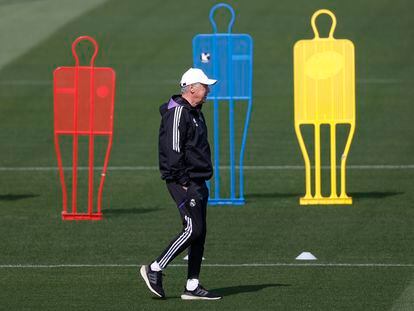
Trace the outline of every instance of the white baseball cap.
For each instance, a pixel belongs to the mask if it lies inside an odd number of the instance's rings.
[[[214,84],[218,81],[214,79],[209,79],[205,73],[200,69],[196,68],[189,68],[183,75],[180,82],[180,86],[182,87],[193,84],[198,83],[204,84],[207,85],[212,85]]]

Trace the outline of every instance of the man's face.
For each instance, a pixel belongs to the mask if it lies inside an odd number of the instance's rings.
[[[197,104],[201,104],[205,102],[208,94],[210,91],[210,89],[208,85],[197,83],[192,86],[193,92],[193,97],[195,101]]]

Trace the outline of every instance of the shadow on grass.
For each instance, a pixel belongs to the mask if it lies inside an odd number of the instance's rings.
[[[281,198],[285,198],[298,197],[303,196],[303,194],[297,193],[281,193],[276,192],[272,193],[256,193],[246,194],[245,197],[247,200],[250,199],[259,199],[263,198],[264,199],[268,198],[272,199]]]
[[[391,191],[387,192],[378,192],[375,191],[371,192],[359,192],[349,193],[348,195],[353,198],[358,199],[363,199],[370,198],[379,199],[388,197],[392,196],[401,195],[405,193],[403,192],[395,192]]]
[[[159,210],[159,208],[127,208],[123,209],[110,209],[102,210],[102,212],[105,216],[109,216],[109,217],[113,216],[117,216],[139,214],[143,214],[155,212]]]
[[[31,198],[37,197],[40,195],[36,194],[7,194],[3,195],[0,195],[0,201],[14,201]]]
[[[248,285],[244,285],[227,287],[221,288],[211,289],[211,292],[220,295],[224,297],[234,295],[240,294],[244,293],[255,292],[271,287],[287,287],[292,285],[290,284],[289,284],[267,283],[269,284]],[[167,299],[179,299],[182,297],[178,296],[174,296],[170,297],[165,298]],[[162,299],[156,298],[152,298],[155,300],[160,300]]]
[[[370,192],[358,192],[348,193],[349,196],[356,199],[379,199],[404,194],[404,192],[387,191],[387,192],[374,191]],[[289,198],[299,198],[304,196],[304,193],[281,193],[276,192],[272,193],[254,193],[245,195],[246,199],[268,199]],[[324,195],[327,196],[329,195]]]
[[[223,296],[229,296],[237,294],[252,292],[256,292],[270,287],[285,287],[292,286],[289,284],[267,283],[269,284],[248,285],[233,286],[231,287],[217,288],[211,291],[213,292]]]

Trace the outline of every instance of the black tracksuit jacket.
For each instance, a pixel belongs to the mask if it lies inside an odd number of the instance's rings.
[[[193,107],[180,95],[173,95],[169,101],[160,107],[160,111],[162,118],[159,133],[159,166],[161,174],[161,178],[168,181],[174,181],[184,186],[188,185],[191,180],[209,180],[213,174],[211,159],[211,152],[207,137],[207,128],[204,117],[201,111],[201,105]]]

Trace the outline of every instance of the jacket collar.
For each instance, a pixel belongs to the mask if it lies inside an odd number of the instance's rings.
[[[195,107],[191,106],[189,102],[184,98],[180,95],[173,95],[170,99],[168,103],[168,109],[171,109],[178,106],[182,106],[188,109],[193,110],[197,110],[195,111],[201,110],[202,106],[203,105],[199,105]]]

